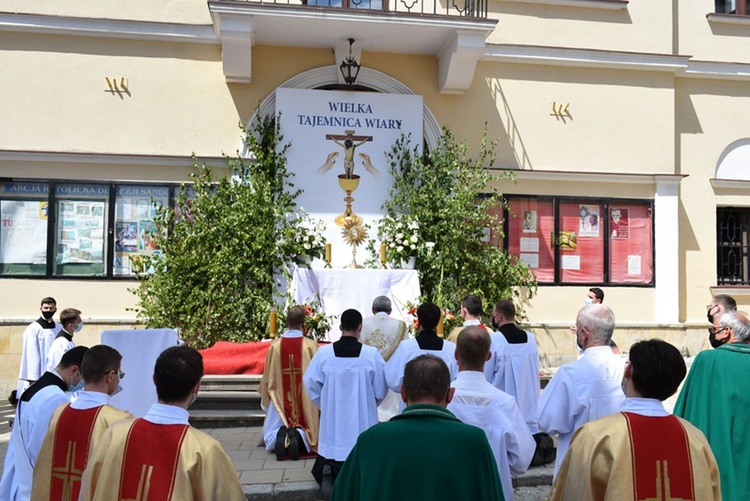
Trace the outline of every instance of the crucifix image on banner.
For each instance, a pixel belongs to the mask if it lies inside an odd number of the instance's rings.
[[[355,130],[347,130],[344,135],[326,134],[325,138],[332,141],[337,145],[343,148],[345,154],[343,163],[344,173],[338,175],[338,182],[345,194],[344,200],[346,207],[344,213],[335,219],[336,226],[344,226],[348,220],[357,223],[361,223],[361,219],[354,212],[352,208],[353,197],[352,193],[358,188],[361,176],[354,174],[355,164],[354,154],[357,147],[373,140],[372,136],[355,135]],[[333,152],[328,154],[325,164],[316,171],[322,175],[332,169],[340,152]],[[364,168],[373,175],[379,175],[379,171],[374,167],[368,154],[360,152],[359,156],[361,157]]]
[[[369,238],[377,240],[377,221],[384,216],[383,206],[393,182],[387,154],[402,134],[409,137],[413,147],[421,147],[423,132],[423,103],[422,96],[334,90],[315,90],[278,88],[276,92],[276,112],[281,115],[280,126],[285,143],[290,143],[286,159],[289,172],[294,173],[293,184],[302,191],[296,202],[313,218],[325,223],[324,239],[332,245],[332,267],[342,268],[352,262],[352,249],[343,237],[342,229],[353,224],[369,226]],[[312,262],[312,268],[323,268],[325,262],[318,260]]]

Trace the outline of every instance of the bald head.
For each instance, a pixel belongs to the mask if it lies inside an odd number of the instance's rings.
[[[489,357],[491,340],[489,334],[482,328],[475,326],[470,326],[463,329],[459,334],[457,339],[456,358],[459,364],[460,370],[468,370],[483,371],[485,363]]]

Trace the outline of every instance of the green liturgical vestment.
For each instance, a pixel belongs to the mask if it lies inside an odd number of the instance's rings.
[[[378,424],[362,433],[335,481],[332,501],[428,500],[432,501],[483,500],[487,501],[504,500],[500,479],[491,448],[482,429],[462,423],[446,408],[434,405],[419,404],[410,406],[387,422]]]
[[[674,409],[674,414],[684,418],[703,432],[708,440],[719,467],[722,495],[723,501],[750,501],[750,345],[742,343],[725,344],[717,349],[699,353],[691,367]]]

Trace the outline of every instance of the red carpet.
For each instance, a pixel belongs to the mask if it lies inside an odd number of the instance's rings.
[[[253,374],[262,376],[266,354],[270,346],[271,342],[250,342],[246,343],[218,342],[213,346],[200,351],[203,357],[205,374],[212,375]]]
[[[263,374],[266,355],[271,343],[270,341],[260,342],[236,343],[232,342],[218,342],[213,346],[203,350],[199,350],[203,357],[204,367],[204,373],[208,375],[232,375],[236,374],[259,375]],[[323,340],[318,345],[329,344]]]

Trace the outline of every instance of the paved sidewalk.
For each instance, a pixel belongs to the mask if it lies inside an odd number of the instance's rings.
[[[254,501],[320,501],[322,497],[318,486],[310,473],[314,459],[303,459],[296,461],[277,461],[274,455],[258,445],[262,435],[261,427],[251,427],[202,429],[220,442],[233,462],[248,499]],[[552,464],[547,467],[536,467],[514,480],[517,501],[543,501],[548,495],[553,469]],[[4,460],[10,435],[8,420],[13,417],[14,410],[7,402],[0,405],[0,459]],[[0,473],[3,466],[0,461]]]

